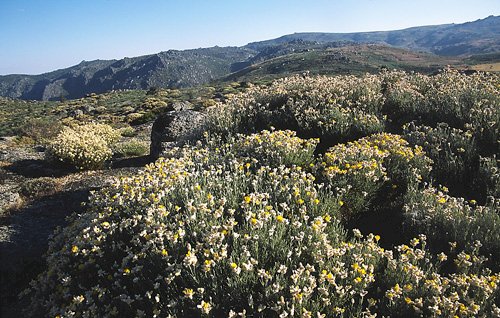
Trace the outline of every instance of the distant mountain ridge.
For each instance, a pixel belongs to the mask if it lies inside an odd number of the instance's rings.
[[[296,54],[311,51],[326,51],[354,44],[375,43],[416,51],[423,51],[445,56],[464,56],[500,52],[500,17],[491,16],[484,19],[462,24],[451,24],[432,26],[415,27],[403,30],[353,33],[297,33],[270,40],[250,43],[242,47],[217,47],[186,50],[180,51],[172,50],[155,54],[117,60],[106,60],[84,61],[72,67],[38,75],[10,75],[0,76],[0,96],[14,98],[38,100],[53,100],[61,98],[79,98],[91,93],[99,93],[120,89],[146,89],[150,87],[190,87],[229,77],[232,73],[237,74],[253,72],[252,66],[271,61],[266,67],[272,71],[278,68],[277,72],[284,72],[279,66],[270,66],[274,58],[290,56],[291,60],[297,58]],[[327,58],[323,55],[320,63],[327,61],[331,63],[345,62],[345,59],[338,60],[331,56]],[[306,63],[295,63],[305,67],[311,65]]]
[[[64,69],[39,75],[12,75],[0,76],[0,96],[15,98],[39,100],[50,100],[57,99],[63,96],[67,98],[78,98],[90,93],[100,93],[112,90],[123,89],[142,89],[154,86],[161,87],[186,87],[199,85],[224,76],[231,72],[231,64],[247,59],[255,55],[254,51],[246,48],[228,47],[223,48],[214,47],[180,51],[172,50],[155,54],[117,60],[106,60],[84,61],[77,65]]]
[[[429,52],[439,55],[450,56],[481,54],[496,52],[500,51],[500,16],[489,16],[487,18],[461,24],[449,24],[430,26],[413,27],[401,30],[389,31],[360,32],[356,33],[296,33],[265,41],[249,43],[246,47],[256,50],[273,45],[289,42],[295,40],[312,41],[320,43],[340,41],[350,41],[360,43],[379,43],[412,50],[417,50]]]

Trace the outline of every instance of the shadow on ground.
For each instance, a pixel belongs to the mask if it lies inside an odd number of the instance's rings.
[[[28,178],[51,177],[61,177],[78,171],[74,168],[61,165],[56,165],[46,160],[38,159],[24,159],[16,161],[9,166],[4,169],[11,172]]]
[[[114,168],[119,168],[138,167],[142,167],[154,161],[151,156],[147,155],[143,156],[130,158],[116,159],[111,163],[111,167]]]
[[[68,191],[45,197],[36,200],[29,205],[0,218],[1,237],[0,244],[0,293],[0,316],[5,318],[22,316],[22,308],[27,305],[18,300],[18,294],[28,286],[30,281],[46,267],[42,256],[47,250],[49,237],[57,227],[66,225],[66,217],[75,212],[81,212],[83,208],[81,203],[87,201],[90,189]]]

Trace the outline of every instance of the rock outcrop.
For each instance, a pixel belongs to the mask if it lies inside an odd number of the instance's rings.
[[[167,112],[159,116],[154,122],[151,133],[151,140],[150,155],[153,160],[163,155],[166,149],[176,146],[179,146],[189,141],[194,139],[201,134],[202,127],[206,119],[206,115],[197,111],[186,109],[181,109]]]

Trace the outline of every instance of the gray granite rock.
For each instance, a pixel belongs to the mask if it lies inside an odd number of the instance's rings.
[[[196,139],[200,134],[206,118],[205,114],[192,110],[169,111],[159,116],[154,122],[151,133],[151,143],[150,154],[153,159],[160,157],[166,149],[176,146],[181,145],[187,141]]]

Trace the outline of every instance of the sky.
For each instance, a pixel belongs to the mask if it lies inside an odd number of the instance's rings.
[[[38,74],[78,64],[83,60],[114,59],[144,55],[172,49],[184,49],[215,46],[241,46],[251,42],[269,39],[297,32],[352,32],[394,30],[415,26],[468,22],[494,15],[500,15],[500,0],[280,0],[32,0],[0,0],[0,75],[11,74]]]

